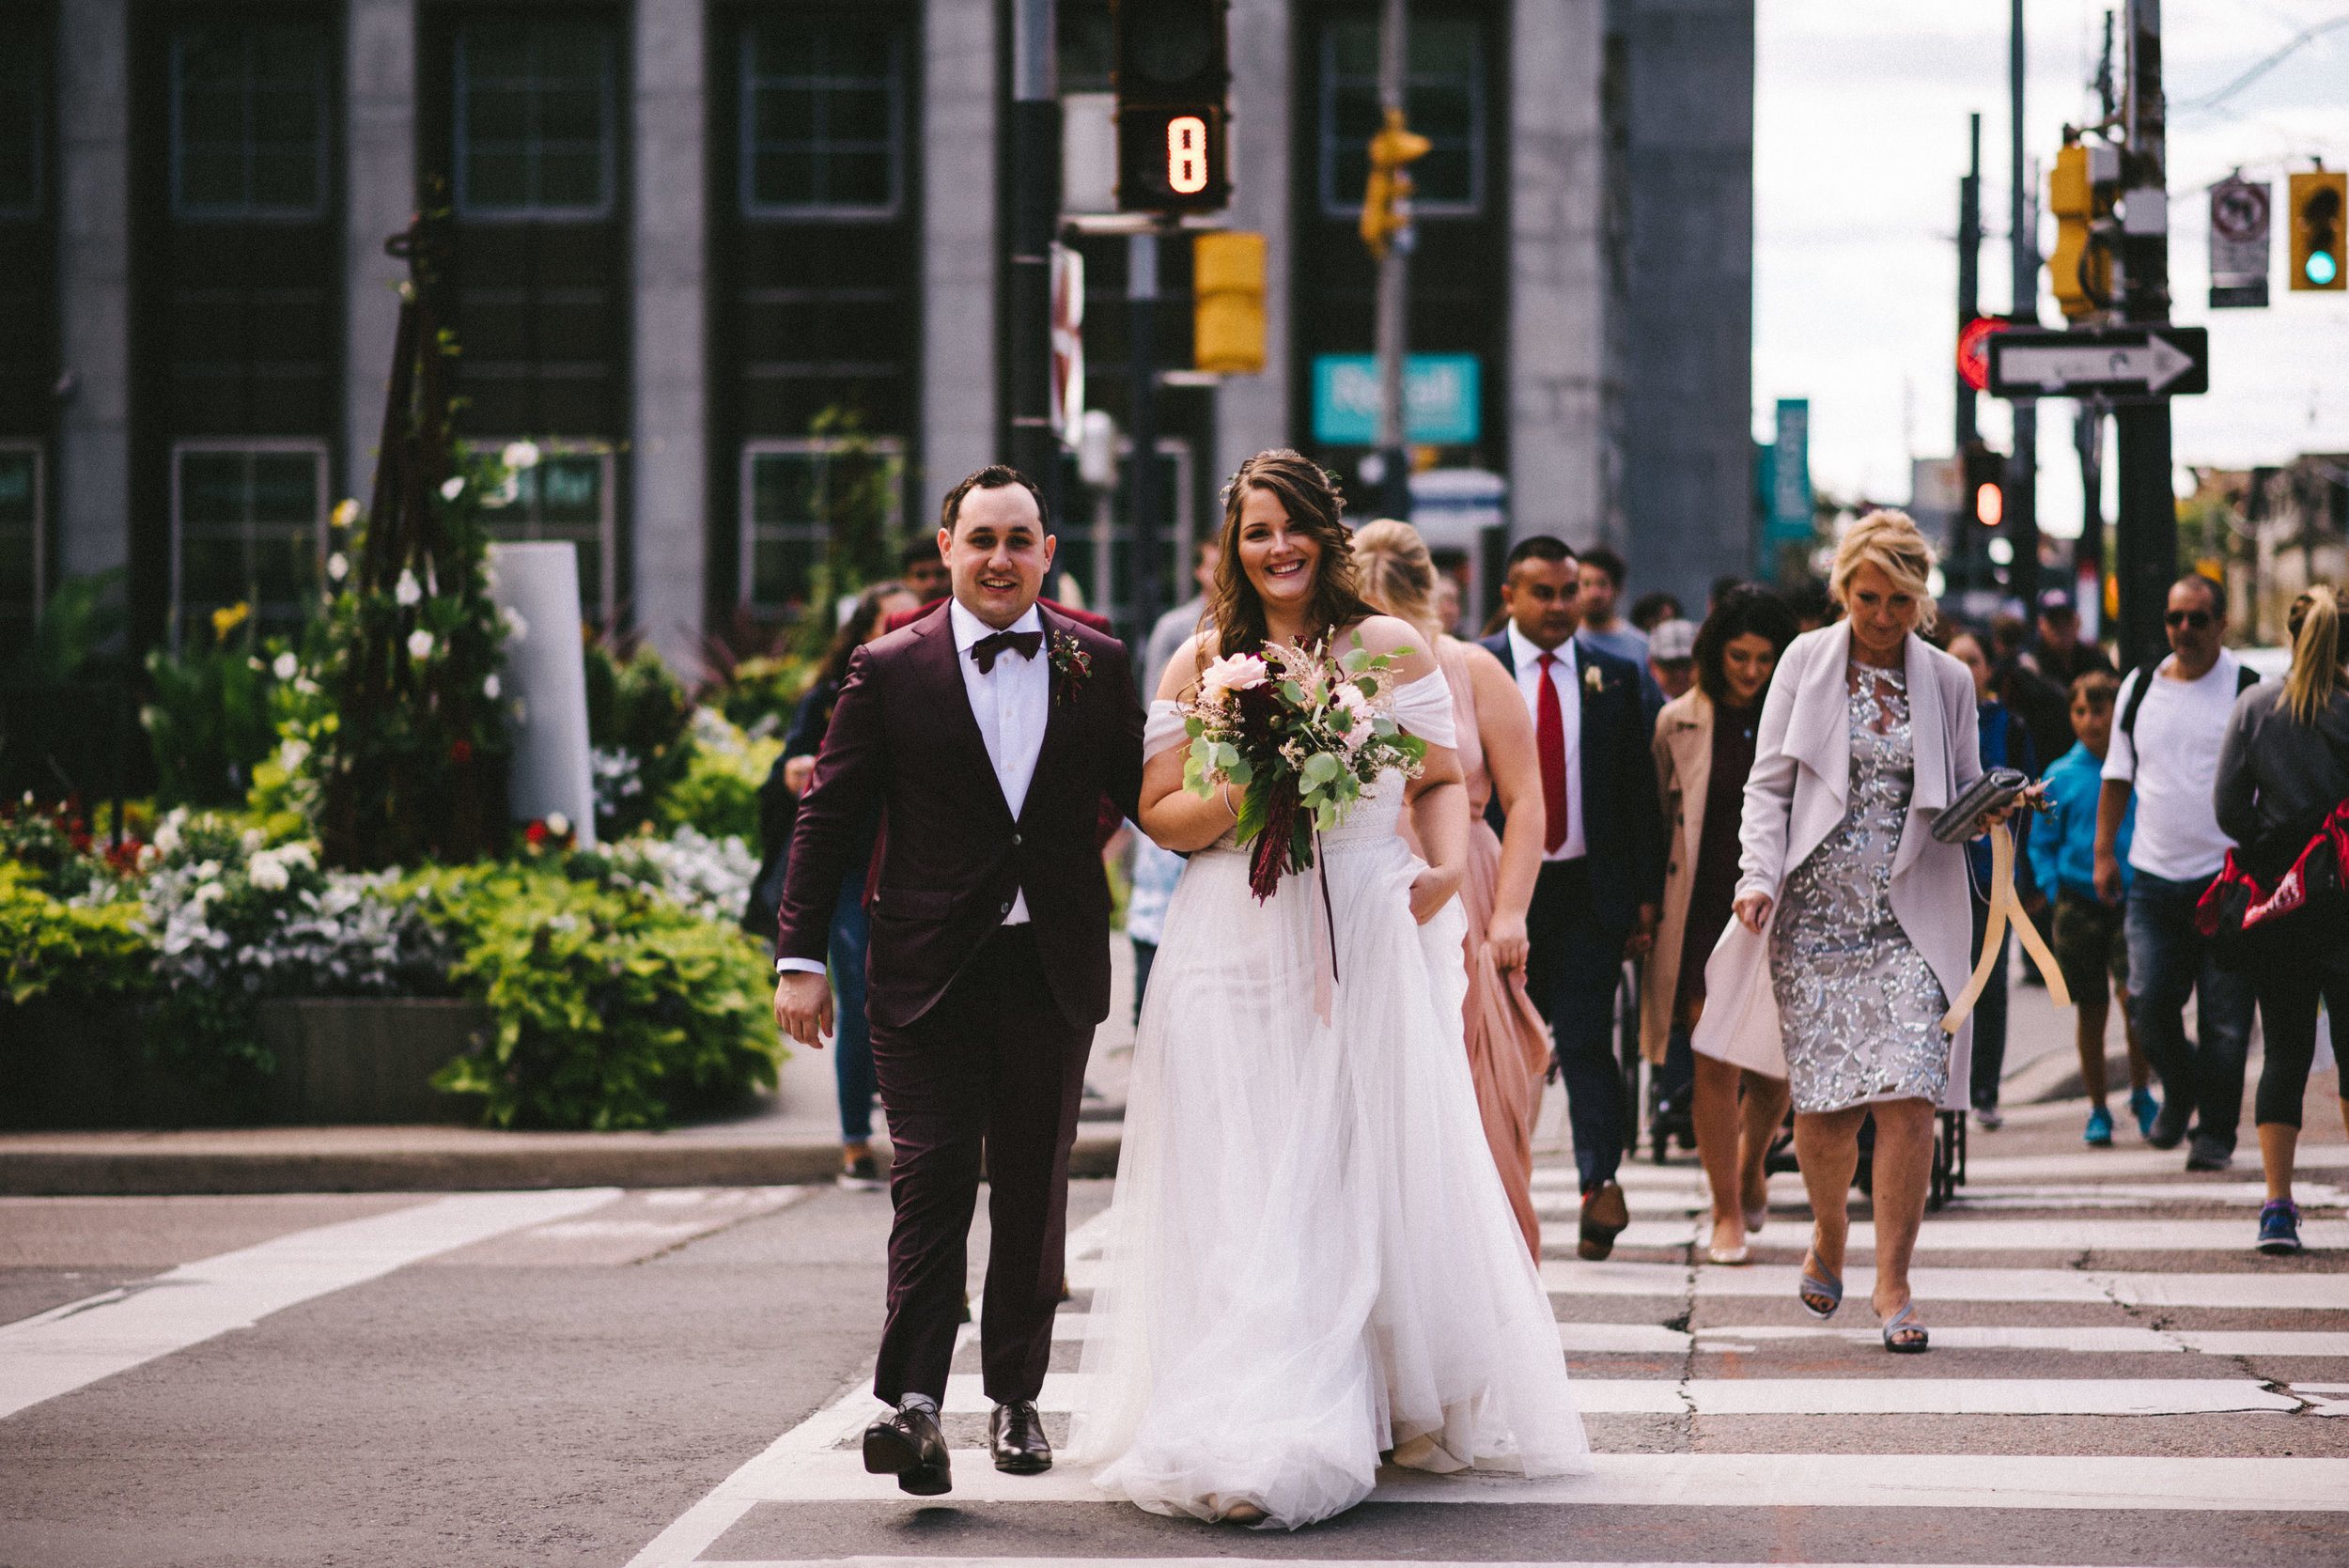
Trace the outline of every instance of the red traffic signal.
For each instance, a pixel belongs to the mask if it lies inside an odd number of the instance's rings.
[[[1968,447],[1964,455],[1965,490],[1972,522],[1981,528],[1997,528],[2004,519],[2007,461],[2005,456],[1977,442]]]

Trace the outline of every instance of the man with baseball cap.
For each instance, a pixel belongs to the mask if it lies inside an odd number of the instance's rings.
[[[2080,640],[2078,613],[2071,591],[2056,586],[2040,594],[2037,606],[2037,636],[2028,651],[2028,662],[2046,679],[2067,691],[2077,677],[2092,670],[2111,674],[2114,668],[2099,645]]]

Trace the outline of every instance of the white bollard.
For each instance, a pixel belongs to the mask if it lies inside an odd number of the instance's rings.
[[[580,846],[595,844],[595,816],[575,544],[568,541],[493,543],[488,547],[492,600],[519,625],[519,635],[510,631],[504,651],[503,695],[507,698],[507,731],[513,746],[508,792],[509,813],[515,821],[539,820],[559,814],[570,821]]]

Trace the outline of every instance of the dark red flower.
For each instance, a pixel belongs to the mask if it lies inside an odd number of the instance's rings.
[[[473,750],[469,741],[459,737],[452,743],[449,753],[451,760],[459,764],[469,763],[473,754]]]
[[[531,846],[536,846],[544,843],[548,836],[548,830],[543,820],[533,820],[525,829],[525,839]]]

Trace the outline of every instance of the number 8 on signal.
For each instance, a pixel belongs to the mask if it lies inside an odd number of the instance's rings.
[[[1199,116],[1178,116],[1167,121],[1167,182],[1170,190],[1181,194],[1194,194],[1204,190],[1208,181],[1207,127]]]

